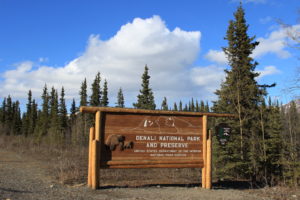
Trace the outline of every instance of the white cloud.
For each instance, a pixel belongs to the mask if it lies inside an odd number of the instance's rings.
[[[253,56],[254,58],[258,58],[263,56],[269,53],[277,55],[280,58],[287,58],[291,56],[291,54],[286,49],[288,45],[288,39],[289,41],[288,33],[289,29],[296,30],[300,30],[300,25],[296,25],[290,28],[285,28],[281,27],[281,28],[272,32],[265,38],[261,37],[256,40],[260,42],[260,43],[253,52]]]
[[[224,52],[223,51],[219,51],[210,49],[209,51],[204,57],[210,61],[223,65],[228,63],[228,61]]]
[[[225,75],[224,68],[222,67],[217,66],[213,65],[209,65],[211,66],[201,67],[197,67],[193,68],[190,72],[190,78],[195,86],[195,87],[208,94],[211,94],[215,92],[220,86],[220,85],[225,79],[226,73]],[[280,69],[279,71],[275,66],[267,66],[262,69],[263,70],[259,70],[255,71],[260,74],[258,78],[259,79],[263,78],[263,77],[281,73]],[[210,100],[214,98],[214,96],[210,96]]]
[[[258,78],[260,79],[266,76],[271,75],[278,74],[282,72],[279,70],[274,66],[267,66],[262,70],[258,70],[256,71],[260,74]]]
[[[224,70],[223,68],[212,65],[211,66],[201,67],[196,67],[191,70],[190,75],[191,80],[192,80],[196,87],[197,87],[203,91],[208,94],[211,94],[217,90],[215,89],[218,89],[222,81],[224,80],[225,76]],[[213,96],[210,97],[213,98]]]
[[[19,98],[26,97],[27,90],[32,89],[35,97],[40,97],[43,85],[47,82],[48,88],[52,86],[58,89],[64,85],[68,99],[74,97],[78,97],[78,92],[82,81],[87,78],[89,87],[97,72],[100,71],[102,79],[107,78],[110,96],[110,105],[114,105],[116,93],[120,86],[123,88],[126,102],[134,102],[140,88],[141,78],[145,64],[149,65],[151,78],[150,83],[154,91],[157,101],[164,96],[176,99],[183,95],[191,96],[201,94],[200,90],[192,91],[193,84],[189,78],[189,69],[199,54],[201,33],[199,31],[189,32],[176,27],[173,31],[169,30],[159,16],[154,16],[147,19],[136,18],[130,23],[123,25],[117,33],[113,37],[108,40],[101,40],[98,35],[91,35],[84,53],[66,65],[58,68],[38,64],[30,62],[24,62],[18,65],[16,69],[7,71],[1,75],[3,79],[0,83],[0,94],[4,96],[10,94],[15,97]]]
[[[288,35],[294,32],[299,32],[300,30],[300,25],[293,25],[295,26],[287,27],[280,27],[279,29],[272,32],[265,37],[256,38],[258,42],[259,40],[259,45],[255,48],[253,52],[252,57],[256,59],[268,54],[274,54],[278,57],[283,59],[288,58],[292,55],[290,53],[287,49],[290,41]],[[225,55],[223,51],[215,50],[211,49],[205,56],[205,58],[215,63],[222,64],[226,64],[227,60]]]

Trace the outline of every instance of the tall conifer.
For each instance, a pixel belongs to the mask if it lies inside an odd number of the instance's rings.
[[[41,139],[41,136],[43,136],[47,134],[48,129],[50,125],[49,110],[49,96],[48,92],[47,85],[45,84],[41,98],[42,98],[42,108],[38,115],[38,122],[37,127],[35,130],[36,136],[39,138],[37,139]]]
[[[12,99],[10,95],[8,95],[7,99],[6,97],[5,113],[5,120],[4,122],[6,135],[10,135],[12,132],[13,115],[13,104]]]
[[[65,100],[65,94],[64,87],[62,87],[59,101],[59,114],[60,126],[61,130],[65,131],[65,130],[67,127],[67,121],[68,119],[67,114],[67,110]]]
[[[183,107],[182,102],[180,99],[179,106],[179,111],[183,111]]]
[[[107,107],[109,103],[108,94],[108,85],[106,79],[104,81],[102,96],[101,106],[102,104],[102,106]]]
[[[288,106],[282,114],[283,116],[283,120],[285,124],[284,141],[284,149],[283,158],[284,172],[283,170],[284,178],[285,180],[292,185],[296,186],[299,182],[300,178],[300,126],[299,128],[300,120],[300,114],[297,109],[295,101],[293,101],[288,104]]]
[[[249,27],[246,23],[244,10],[241,4],[234,14],[234,20],[230,20],[225,39],[228,41],[228,46],[222,49],[226,55],[230,69],[225,71],[226,75],[226,79],[221,85],[221,89],[216,91],[218,99],[215,103],[214,108],[214,112],[227,112],[236,114],[237,118],[229,121],[228,122],[232,127],[231,141],[221,149],[226,152],[224,157],[219,157],[216,161],[218,166],[224,168],[224,172],[236,177],[237,174],[246,178],[251,178],[255,181],[257,171],[257,155],[255,155],[256,150],[257,132],[255,129],[258,116],[258,104],[263,92],[259,87],[255,79],[259,74],[254,71],[258,63],[253,60],[251,55],[258,42],[254,41],[255,37],[249,37],[247,32]]]
[[[13,102],[13,115],[12,128],[11,126],[13,134],[18,135],[21,133],[22,123],[21,117],[21,113],[19,105],[20,105],[19,101],[15,101],[17,102]]]
[[[35,101],[35,99],[32,100],[32,101],[30,117],[29,124],[28,134],[33,134],[35,131],[36,126],[37,126],[38,110],[37,106],[38,106]]]
[[[76,113],[77,111],[75,99],[73,98],[70,110],[70,117],[71,125],[74,124],[76,117]]]
[[[88,114],[84,113],[80,113],[78,120],[80,122],[78,126],[79,126],[76,130],[78,140],[82,140],[82,137],[83,139],[86,132],[87,134],[88,124]],[[81,85],[80,92],[79,91],[80,99],[79,106],[87,106],[88,104],[88,102],[87,97],[88,99],[87,90],[87,83],[86,78],[85,78]],[[89,115],[91,117],[89,117],[91,120],[92,116]]]
[[[165,96],[162,102],[161,109],[162,110],[168,110],[168,106],[167,99]]]
[[[58,95],[57,90],[53,87],[52,87],[50,95],[50,127],[48,131],[48,133],[53,142],[58,142],[60,138],[60,132],[59,134],[60,127],[59,110]]]
[[[25,136],[27,136],[29,133],[30,135],[29,130],[31,129],[30,126],[30,121],[32,106],[32,93],[30,89],[28,92],[28,98],[26,106],[26,112],[24,114],[23,124],[22,131]]]
[[[118,92],[117,99],[116,107],[124,108],[125,107],[124,102],[125,104],[123,92],[121,87]]]
[[[147,64],[144,69],[144,72],[142,76],[142,85],[141,83],[142,89],[141,88],[140,93],[137,97],[138,99],[136,103],[133,103],[134,108],[145,109],[155,110],[156,105],[155,104],[153,93],[151,88],[150,87],[150,82],[149,84],[150,76],[148,73],[149,68],[148,70]]]
[[[79,91],[80,99],[80,106],[87,106],[88,103],[87,98],[88,97],[87,94],[87,83],[86,78],[85,78],[81,85],[80,92]]]
[[[6,98],[4,98],[2,102],[1,113],[1,114],[0,118],[1,116],[0,121],[3,125],[5,122],[5,118],[6,114],[5,116],[6,112]]]
[[[100,84],[101,81],[100,72],[98,72],[95,77],[94,82],[92,84],[92,88],[91,86],[92,93],[90,97],[90,101],[89,102],[91,106],[101,106],[101,95],[102,95]]]
[[[178,107],[175,101],[174,103],[173,110],[176,111],[178,111]]]

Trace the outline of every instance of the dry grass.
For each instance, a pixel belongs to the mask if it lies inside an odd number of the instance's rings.
[[[46,143],[37,143],[32,139],[21,136],[6,136],[0,135],[0,148],[9,150],[32,157],[43,165],[45,166],[51,177],[55,178],[58,182],[72,186],[86,184],[87,179],[88,147],[69,145],[59,146]],[[159,185],[163,184],[167,185],[190,186],[196,186],[200,185],[201,177],[201,169],[188,169],[100,169],[100,182],[101,186],[126,187],[137,187],[151,185]],[[257,195],[267,199],[282,200],[293,200],[300,199],[300,192],[299,188],[292,188],[283,186],[273,187],[267,187],[259,189],[250,189],[247,183],[245,187],[241,188],[241,184],[236,181],[229,181],[228,183],[222,184],[221,188],[226,189],[238,189],[247,190],[251,193],[257,193]],[[215,188],[219,188],[219,183],[214,185]]]
[[[48,171],[49,171],[49,175],[53,177],[61,183],[70,185],[74,184],[83,183],[86,181],[87,171],[87,148],[70,145],[59,146],[57,145],[52,145],[45,142],[41,143],[37,143],[34,139],[30,138],[25,138],[22,136],[6,136],[0,135],[0,148],[11,150],[18,153],[27,155],[39,161],[41,165],[45,165]]]
[[[38,143],[32,138],[25,138],[22,136],[0,136],[0,148],[4,148],[23,154],[29,155],[48,167],[49,175],[53,177],[61,183],[71,185],[81,184],[86,183],[87,179],[88,151],[88,147],[69,145],[52,145],[46,142]],[[200,169],[100,169],[100,181],[102,186],[128,186],[135,187],[143,185],[162,184],[179,184],[181,185],[200,184],[201,176]]]

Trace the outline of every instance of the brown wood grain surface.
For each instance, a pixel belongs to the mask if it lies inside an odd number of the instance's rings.
[[[102,138],[101,147],[101,167],[112,168],[132,168],[155,167],[203,167],[202,136],[203,127],[202,122],[202,116],[169,115],[130,113],[105,113],[102,122],[104,125],[101,138]],[[123,149],[121,143],[113,150],[105,144],[112,135],[116,135],[121,136],[125,139],[124,143],[132,142],[133,144],[132,148],[127,149]]]

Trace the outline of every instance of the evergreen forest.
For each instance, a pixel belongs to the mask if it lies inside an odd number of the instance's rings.
[[[151,67],[145,66],[144,72],[141,76],[141,85],[136,102],[132,103],[133,107],[139,109],[183,111],[190,112],[206,112],[229,113],[235,114],[237,118],[223,119],[215,119],[208,125],[213,131],[217,124],[225,122],[233,128],[227,145],[221,145],[214,134],[213,139],[213,178],[219,180],[247,180],[252,183],[259,183],[265,185],[271,185],[284,184],[296,186],[300,184],[300,113],[295,100],[286,105],[268,97],[268,88],[276,87],[276,83],[269,85],[258,83],[256,79],[259,75],[255,69],[259,64],[250,56],[259,43],[255,40],[255,36],[248,36],[248,25],[246,21],[244,9],[240,5],[234,14],[233,18],[229,23],[225,38],[228,45],[222,48],[228,60],[228,67],[225,71],[226,77],[215,93],[217,97],[214,103],[192,97],[189,102],[168,102],[167,96],[163,98],[161,105],[156,105],[155,95],[150,86],[151,76],[150,77]],[[73,98],[70,108],[67,109],[65,89],[52,87],[45,84],[40,95],[41,102],[39,106],[31,90],[27,91],[27,99],[25,109],[21,111],[19,100],[12,99],[10,95],[3,99],[0,108],[0,134],[8,136],[18,136],[31,139],[37,144],[42,143],[63,146],[72,145],[86,148],[88,143],[88,132],[94,121],[94,115],[79,113],[79,106],[106,106],[124,108],[126,100],[123,93],[123,88],[119,88],[117,95],[117,102],[109,102],[109,80],[103,80],[99,71],[89,86],[87,79],[83,79],[78,93],[79,97],[77,102]]]

